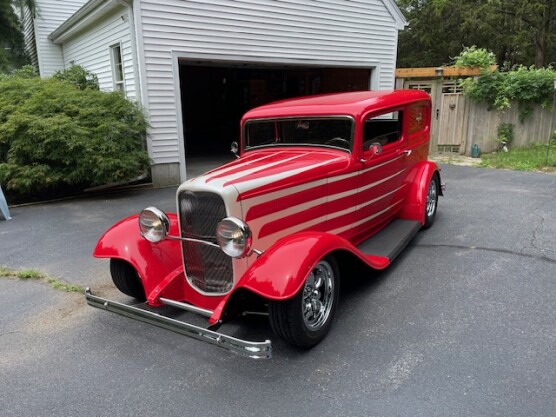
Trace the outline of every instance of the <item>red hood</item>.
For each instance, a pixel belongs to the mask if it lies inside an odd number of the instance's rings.
[[[289,188],[304,183],[332,176],[345,171],[351,160],[351,155],[342,151],[308,148],[275,148],[253,151],[249,152],[237,160],[211,171],[196,179],[197,183],[202,181],[208,185],[225,188],[232,186],[236,188],[239,194],[238,200],[243,200],[285,188]]]

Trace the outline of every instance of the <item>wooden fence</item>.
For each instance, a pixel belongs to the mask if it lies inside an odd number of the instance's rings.
[[[476,69],[463,69],[455,67],[441,67],[437,68],[413,68],[396,70],[396,89],[420,89],[430,94],[433,108],[430,149],[431,153],[447,151],[470,155],[473,144],[478,144],[482,152],[493,152],[499,148],[497,129],[501,123],[509,123],[514,125],[514,138],[510,147],[522,147],[534,143],[546,144],[556,129],[556,102],[550,110],[535,106],[532,114],[527,117],[522,123],[519,119],[519,108],[517,103],[512,103],[511,108],[501,112],[488,110],[485,104],[479,103],[464,96],[457,77],[478,75],[480,71]]]
[[[466,98],[468,102],[467,110],[462,117],[467,118],[467,129],[466,136],[463,140],[465,144],[464,149],[460,149],[460,153],[471,154],[471,149],[474,144],[478,145],[482,152],[492,152],[497,150],[499,145],[497,130],[500,123],[509,123],[514,125],[514,136],[510,147],[523,147],[533,143],[541,143],[546,144],[556,129],[556,107],[545,109],[537,107],[522,123],[519,119],[518,103],[512,103],[512,107],[502,112],[494,111],[488,111],[486,105]]]

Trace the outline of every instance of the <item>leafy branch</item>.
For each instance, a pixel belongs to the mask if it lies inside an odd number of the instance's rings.
[[[519,66],[515,69],[507,72],[493,71],[485,71],[476,79],[469,78],[462,81],[465,95],[476,101],[487,103],[489,110],[502,111],[511,107],[512,102],[518,102],[520,122],[524,121],[532,112],[536,105],[547,109],[552,105],[554,98],[554,78],[556,78],[556,70],[550,67],[546,68],[539,68]]]

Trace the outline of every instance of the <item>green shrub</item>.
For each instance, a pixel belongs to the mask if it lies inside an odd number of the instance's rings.
[[[128,101],[118,93],[107,93],[90,88],[78,89],[70,82],[54,78],[46,79],[31,77],[5,76],[0,79],[0,182],[5,190],[18,194],[29,194],[79,185],[83,187],[100,185],[128,179],[143,173],[149,165],[149,158],[143,146],[147,125],[144,115],[137,105]]]
[[[496,65],[496,60],[495,55],[491,52],[483,48],[478,48],[474,45],[470,47],[465,47],[463,51],[455,58],[455,66],[462,67],[474,67],[487,68],[492,65]]]
[[[8,74],[6,73],[0,73],[0,81],[7,79],[16,78],[34,78],[38,76],[37,70],[34,66],[30,65],[25,65],[15,70]]]
[[[510,123],[502,123],[498,125],[497,129],[497,133],[498,137],[497,139],[500,143],[504,142],[505,143],[509,146],[512,142],[514,138],[514,125]]]
[[[553,80],[556,76],[556,71],[552,68],[528,68],[522,66],[508,72],[491,71],[483,72],[477,79],[467,78],[462,83],[465,94],[474,100],[486,103],[490,109],[501,111],[511,107],[511,102],[517,102],[519,106],[519,113],[521,122],[532,113],[534,106],[540,106],[547,109],[553,102]]]
[[[56,71],[53,78],[63,81],[69,82],[76,87],[81,90],[92,89],[99,90],[98,77],[94,74],[82,67],[77,65],[73,65],[69,68],[64,70]]]

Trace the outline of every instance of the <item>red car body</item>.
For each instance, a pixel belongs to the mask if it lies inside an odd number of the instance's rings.
[[[311,272],[318,264],[333,275],[343,267],[336,264],[348,254],[374,269],[386,268],[420,228],[432,224],[436,211],[438,195],[442,194],[439,170],[435,163],[428,160],[431,112],[430,97],[425,93],[414,90],[389,92],[355,92],[299,98],[272,103],[247,112],[241,120],[241,156],[232,162],[182,184],[177,191],[177,214],[167,214],[169,238],[153,243],[140,234],[137,214],[115,225],[102,236],[94,251],[94,256],[120,260],[132,266],[139,278],[148,306],[157,307],[169,300],[199,308],[208,316],[210,325],[220,325],[231,313],[230,300],[240,293],[248,292],[271,304],[283,315],[283,305],[307,289],[308,277],[318,282]],[[248,230],[248,250],[241,256],[230,258],[221,251],[211,230],[216,230],[222,217],[238,219]],[[327,308],[326,329],[321,330],[322,323],[309,320],[301,343],[288,329],[277,332],[290,342],[302,346],[312,346],[322,339],[320,333],[312,339],[315,329],[326,334],[336,301],[320,293],[319,298],[304,298],[304,316]],[[329,291],[338,291],[331,279]],[[278,317],[274,327],[281,326],[282,318]]]

